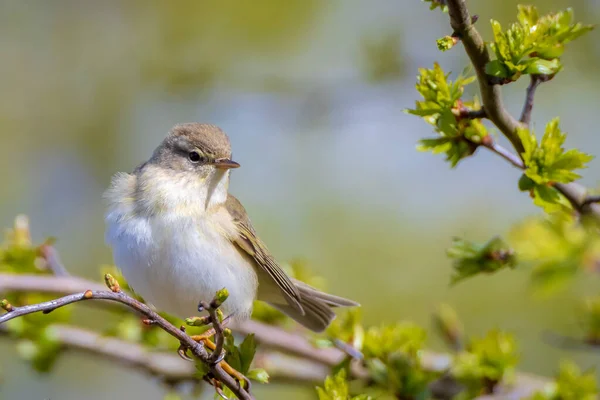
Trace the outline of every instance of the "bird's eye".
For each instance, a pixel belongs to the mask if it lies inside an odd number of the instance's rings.
[[[188,154],[188,156],[189,160],[194,163],[196,163],[200,162],[205,159],[198,153],[199,152],[193,151]]]

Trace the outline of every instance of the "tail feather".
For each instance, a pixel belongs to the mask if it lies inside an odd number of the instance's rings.
[[[276,304],[270,304],[275,308],[287,315],[305,327],[313,331],[318,332],[324,331],[331,322],[335,319],[336,315],[327,304],[322,302],[317,299],[303,297],[300,302],[304,312],[304,314],[299,310],[288,305]]]
[[[358,306],[359,304],[353,301],[347,299],[322,292],[300,281],[293,280],[299,290],[301,298],[300,303],[302,310],[298,309],[286,304],[279,304],[269,303],[274,307],[307,328],[313,331],[318,332],[324,331],[335,318],[336,314],[331,309],[332,307],[353,306]]]
[[[354,301],[341,297],[326,293],[319,290],[303,282],[293,279],[294,283],[299,290],[302,297],[314,297],[320,300],[325,303],[331,307],[347,307],[360,306],[360,304]]]

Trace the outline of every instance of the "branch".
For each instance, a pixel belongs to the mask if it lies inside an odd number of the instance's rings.
[[[116,302],[126,305],[151,320],[153,324],[158,326],[172,336],[176,338],[192,352],[197,357],[209,366],[211,374],[230,389],[240,400],[252,400],[253,398],[239,383],[223,370],[220,363],[213,363],[211,355],[209,355],[203,345],[195,341],[183,331],[174,326],[146,305],[134,299],[115,287],[114,291],[86,290],[82,292],[65,296],[58,299],[36,304],[19,307],[14,307],[3,301],[2,307],[7,311],[4,315],[0,316],[0,325],[8,321],[18,317],[38,312],[49,312],[58,308],[77,302],[89,300],[104,300]]]
[[[157,351],[151,350],[142,345],[112,337],[108,337],[88,330],[61,324],[52,324],[53,338],[59,342],[62,348],[69,351],[78,351],[102,357],[107,359],[139,370],[151,376],[156,376],[167,382],[174,382],[197,381],[196,369],[193,364],[185,361],[173,352]],[[254,365],[268,370],[271,379],[279,381],[287,381],[292,379],[303,382],[320,383],[328,374],[328,368],[318,363],[289,357],[273,352],[263,352],[255,357]],[[9,336],[10,332],[5,326],[0,326],[0,335]]]
[[[503,132],[512,144],[519,154],[523,152],[523,146],[516,132],[519,126],[519,122],[512,117],[504,107],[501,92],[500,86],[491,84],[485,71],[485,66],[490,60],[489,53],[481,36],[474,26],[466,5],[466,0],[448,0],[447,2],[451,26],[454,31],[458,34],[473,65],[476,72],[482,97],[482,101],[488,118]]]
[[[65,277],[70,275],[62,262],[56,249],[51,245],[47,243],[39,247],[42,256],[46,262],[46,267],[53,275]]]
[[[517,128],[524,126],[513,117],[504,106],[502,98],[500,85],[491,83],[485,71],[485,66],[490,60],[490,55],[481,36],[473,24],[466,5],[466,0],[447,0],[451,27],[460,37],[471,62],[476,72],[480,88],[483,105],[487,116],[509,140],[518,154],[522,154],[524,150],[523,146],[517,134]],[[554,187],[567,198],[575,210],[582,214],[590,214],[600,220],[600,206],[586,202],[587,196],[587,189],[581,185],[574,182],[567,184],[556,184]],[[529,101],[533,108],[533,97],[537,83],[528,94],[523,112],[526,122],[530,117],[531,110],[527,111]]]
[[[331,367],[338,365],[347,355],[337,348],[317,348],[307,339],[297,334],[252,320],[237,322],[231,325],[231,329],[241,334],[253,333],[260,345],[274,352],[262,352],[257,355],[256,364],[264,368],[277,379],[307,382],[321,381]],[[159,353],[146,350],[139,344],[124,342],[114,338],[103,337],[94,333],[76,328],[53,325],[58,328],[59,339],[66,347],[96,353],[141,369],[151,374],[163,376],[168,380],[187,380],[187,369],[194,367],[174,354]],[[75,277],[58,277],[43,275],[17,275],[0,273],[0,293],[12,291],[63,294],[71,292],[85,292],[87,288],[93,288],[92,295],[104,287],[100,284]],[[527,374],[517,374],[517,384],[509,387],[499,386],[496,397],[486,397],[486,399],[517,399],[515,393],[532,393],[543,388],[549,381],[543,378],[530,379]],[[425,369],[431,371],[443,372],[450,368],[452,360],[450,355],[424,351],[421,360]],[[456,387],[456,381],[434,382],[435,392],[441,396],[446,395]],[[351,367],[352,375],[357,378],[368,378],[368,371],[358,363],[353,363]],[[171,336],[187,338],[186,345],[198,345],[189,336],[169,324],[175,330]],[[160,326],[161,317],[154,318],[155,313],[143,304],[142,306],[153,314],[144,314]],[[75,296],[75,302],[85,300]],[[112,297],[115,293],[102,291]]]
[[[522,160],[516,155],[497,143],[492,140],[482,142],[482,145],[503,158],[509,162],[515,167],[520,169],[524,169],[524,165]]]

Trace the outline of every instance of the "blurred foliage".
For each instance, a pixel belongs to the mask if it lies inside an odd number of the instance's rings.
[[[586,298],[581,311],[580,312],[582,319],[582,329],[585,333],[586,338],[588,343],[593,344],[600,344],[600,297]]]
[[[401,51],[401,35],[396,32],[391,32],[380,37],[372,37],[364,40],[362,46],[363,55],[362,60],[362,67],[364,74],[368,81],[375,82],[379,82],[393,80],[398,78],[404,73],[404,66],[402,62]]]
[[[454,350],[463,350],[465,339],[464,327],[455,310],[449,304],[441,304],[433,316],[433,328],[436,332],[439,335],[443,338],[447,345]]]
[[[510,235],[510,240],[518,255],[521,262],[532,267],[531,279],[534,289],[541,294],[555,293],[559,289],[563,288],[580,272],[587,272],[596,273],[598,262],[600,258],[600,240],[595,232],[593,225],[589,227],[580,223],[573,217],[563,214],[555,214],[548,217],[530,218],[515,226]]]
[[[529,400],[596,400],[600,394],[593,371],[582,373],[576,365],[570,362],[562,362],[560,370],[553,383],[544,390],[533,395]]]
[[[492,330],[484,338],[472,338],[467,345],[465,350],[457,354],[452,369],[452,375],[467,388],[459,395],[459,399],[471,399],[482,394],[490,394],[500,381],[509,382],[514,374],[518,359],[515,340],[513,336],[502,331]]]
[[[452,284],[454,284],[481,273],[494,273],[502,269],[516,267],[516,261],[514,252],[501,238],[496,237],[484,244],[477,244],[458,238],[454,238],[452,246],[447,251],[448,256],[454,260],[453,264],[454,274],[451,279]]]
[[[351,396],[349,393],[348,383],[346,381],[346,370],[340,370],[337,374],[326,378],[324,383],[324,387],[317,387],[317,391],[319,400],[371,400],[372,396],[365,395]]]

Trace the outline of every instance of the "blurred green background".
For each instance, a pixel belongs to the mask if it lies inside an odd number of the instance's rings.
[[[145,159],[175,122],[215,122],[231,136],[235,158],[243,167],[233,173],[231,189],[244,203],[260,235],[280,261],[300,257],[327,280],[330,291],[360,301],[367,324],[408,319],[429,326],[431,314],[442,301],[455,306],[471,335],[499,326],[515,333],[520,343],[523,370],[551,375],[562,357],[572,358],[585,368],[598,365],[598,355],[557,349],[541,339],[544,330],[576,334],[578,320],[573,311],[582,293],[598,288],[598,282],[580,282],[561,294],[543,300],[529,291],[527,270],[519,269],[449,287],[450,263],[444,254],[454,234],[481,242],[496,234],[505,234],[523,217],[540,213],[517,188],[519,173],[494,155],[482,152],[451,170],[441,157],[415,151],[416,140],[433,134],[424,122],[401,112],[417,99],[414,83],[418,66],[430,67],[437,59],[445,69],[459,72],[468,64],[461,46],[443,55],[436,50],[435,39],[450,33],[447,16],[416,0],[279,0],[231,1],[82,0],[0,1],[0,191],[0,226],[9,227],[16,213],[29,214],[37,241],[51,235],[60,238],[57,245],[70,272],[97,279],[99,265],[113,262],[103,238],[103,191],[116,171],[130,171]],[[94,400],[107,398],[162,399],[164,388],[140,373],[83,355],[65,355],[48,377],[35,374],[18,358],[11,342],[0,342],[1,396],[6,399]],[[598,30],[571,45],[563,59],[565,70],[551,83],[539,88],[533,123],[539,131],[552,116],[560,115],[562,129],[570,133],[567,146],[600,155],[597,125],[600,50]],[[491,17],[505,24],[515,19],[517,1],[470,1],[471,12],[480,15],[478,26],[489,39]],[[573,6],[578,21],[600,23],[600,3],[596,0],[536,0],[541,13]],[[257,388],[258,398],[315,398],[312,389],[273,385]],[[506,104],[516,115],[520,110],[526,82],[519,82],[505,89]],[[583,181],[594,188],[600,177],[597,161],[593,161]],[[430,337],[431,348],[444,350],[440,340]]]

